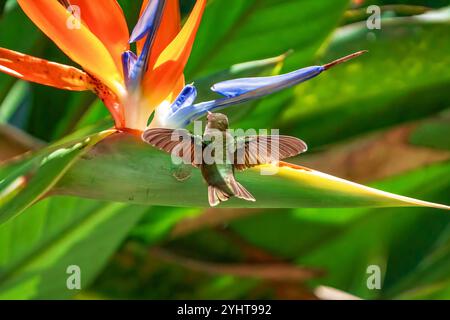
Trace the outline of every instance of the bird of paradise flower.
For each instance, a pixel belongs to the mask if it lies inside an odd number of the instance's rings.
[[[122,10],[116,0],[93,1],[83,0],[17,0],[20,6],[28,16],[58,47],[84,70],[0,48],[0,70],[21,79],[68,90],[78,91],[91,90],[102,100],[112,116],[117,130],[140,134],[146,127],[149,117],[155,113],[149,127],[181,128],[210,112],[253,99],[259,98],[310,79],[338,64],[358,56],[366,51],[356,52],[325,65],[308,67],[278,76],[237,79],[214,84],[211,89],[224,97],[216,100],[196,103],[197,91],[194,85],[186,85],[183,72],[191,52],[206,4],[206,0],[197,0],[186,22],[182,27],[178,0],[143,0],[140,18],[130,36]],[[313,189],[320,185],[324,189],[357,194],[363,198],[372,196],[380,201],[374,203],[381,206],[429,206],[448,209],[449,207],[391,194],[363,186],[311,170],[305,170],[297,166],[281,163],[281,175],[290,179],[294,176],[300,184],[310,185]],[[67,20],[75,18],[71,10],[72,6],[79,6],[81,14],[80,22],[76,28],[67,28]],[[136,53],[130,50],[130,43],[136,43]]]

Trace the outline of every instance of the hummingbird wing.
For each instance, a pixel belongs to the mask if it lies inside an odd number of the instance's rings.
[[[203,144],[201,136],[193,135],[187,130],[183,129],[153,128],[145,130],[142,135],[143,141],[159,149],[183,159],[184,163],[189,163],[196,167],[198,167],[202,162],[202,156]]]
[[[237,170],[244,170],[259,165],[268,163],[295,156],[306,151],[307,147],[306,143],[299,139],[291,136],[267,135],[269,136],[249,136],[236,138],[236,148],[234,154],[234,165]]]

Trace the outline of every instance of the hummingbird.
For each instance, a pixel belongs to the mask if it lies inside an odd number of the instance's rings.
[[[204,180],[208,186],[208,203],[213,207],[233,197],[249,201],[256,201],[254,196],[235,179],[235,170],[244,170],[258,165],[270,163],[286,158],[295,156],[307,150],[307,145],[302,140],[290,136],[268,135],[255,135],[235,137],[229,132],[229,121],[225,114],[208,112],[206,125],[203,136],[194,135],[185,129],[151,128],[146,129],[142,135],[143,141],[159,149],[182,158],[195,167],[200,169]]]

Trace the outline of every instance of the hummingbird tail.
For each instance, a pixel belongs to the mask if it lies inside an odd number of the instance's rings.
[[[245,200],[255,202],[256,200],[250,192],[243,187],[240,183],[235,180],[231,183],[231,184],[233,191],[235,197]]]
[[[222,202],[227,201],[230,197],[234,196],[241,199],[254,202],[256,200],[250,192],[243,187],[240,183],[235,180],[231,181],[231,187],[233,194],[229,194],[226,192],[215,186],[209,185],[208,188],[208,198],[210,206],[213,207],[218,205]]]
[[[217,206],[220,202],[227,201],[230,197],[230,195],[229,195],[220,189],[214,186],[210,185],[208,187],[208,197],[209,203],[211,207]]]

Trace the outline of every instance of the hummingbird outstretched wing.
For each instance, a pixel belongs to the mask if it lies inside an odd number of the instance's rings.
[[[244,170],[259,165],[268,163],[295,156],[308,150],[306,143],[299,139],[291,136],[268,135],[266,136],[261,135],[259,136],[254,136],[240,137],[236,138],[236,148],[234,154],[234,165],[237,170]]]
[[[142,135],[142,139],[149,144],[159,149],[183,159],[187,163],[189,163],[196,167],[202,163],[202,152],[203,144],[201,136],[193,135],[187,130],[183,129],[153,128],[146,129]]]

